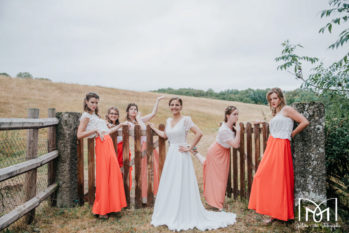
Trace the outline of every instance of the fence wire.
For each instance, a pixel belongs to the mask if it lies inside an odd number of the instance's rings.
[[[10,131],[0,131],[0,169],[4,168],[26,161],[27,139],[27,130],[12,130]],[[26,173],[14,177],[1,182],[0,183],[0,216],[3,216],[26,201],[24,188]],[[48,174],[47,176],[48,164],[42,166],[37,169],[37,180],[36,193],[43,191],[47,186]],[[45,129],[39,130],[38,147],[37,157],[38,157],[48,152],[47,147],[47,134]]]

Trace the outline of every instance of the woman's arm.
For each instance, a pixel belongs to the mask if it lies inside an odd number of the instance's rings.
[[[78,139],[84,138],[94,134],[98,134],[97,130],[86,131],[86,128],[89,122],[89,118],[85,117],[87,118],[83,118],[80,122],[78,129],[77,136]]]
[[[189,147],[181,146],[179,147],[179,151],[182,152],[186,152],[192,150],[198,143],[203,135],[202,131],[195,125],[190,128],[190,129],[195,135],[194,139],[192,143]]]
[[[118,125],[111,128],[110,129],[109,134],[113,133],[117,131],[119,129],[124,125],[126,125],[130,126],[128,122],[124,122],[122,123],[121,123]]]
[[[165,132],[166,131],[162,131],[156,128],[153,123],[148,123],[148,124],[152,129],[154,131],[161,137],[165,139],[167,139],[167,136]]]
[[[297,134],[301,132],[303,130],[309,125],[309,121],[301,114],[296,110],[293,108],[289,106],[285,106],[283,111],[285,116],[290,118],[299,123],[299,125],[292,131],[291,136],[292,138]]]
[[[239,148],[240,146],[240,128],[238,124],[235,128],[236,133],[234,138],[230,140],[229,139],[226,143],[233,147],[234,148]]]
[[[145,123],[151,120],[156,114],[158,110],[158,107],[160,100],[164,98],[164,96],[161,96],[157,98],[155,104],[153,108],[152,113],[149,114],[142,117],[141,120]]]

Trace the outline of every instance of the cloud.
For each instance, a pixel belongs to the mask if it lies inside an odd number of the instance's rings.
[[[305,46],[304,54],[326,57],[328,63],[340,57],[338,52],[325,50],[334,39],[328,35],[318,35],[317,30],[325,23],[319,19],[319,11],[328,7],[327,1],[314,0],[310,1],[294,0],[285,1],[271,0],[262,1],[258,0],[249,1],[233,0],[162,1],[158,0],[112,1],[108,0],[92,1],[15,0],[5,0],[0,2],[0,30],[2,35],[0,41],[2,71],[13,75],[22,71],[28,71],[35,76],[46,77],[58,81],[107,86],[135,90],[152,90],[163,87],[186,87],[221,90],[229,88],[243,89],[248,88],[264,88],[276,86],[286,89],[294,89],[301,84],[286,72],[276,71],[276,64],[273,59],[281,53],[281,41],[289,39]]]

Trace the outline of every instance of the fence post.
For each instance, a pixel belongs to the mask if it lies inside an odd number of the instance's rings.
[[[260,157],[260,127],[259,123],[255,123],[257,124],[254,124],[254,133],[255,149],[255,164],[254,169],[256,174],[258,168]]]
[[[130,149],[129,144],[129,129],[127,125],[123,125],[122,127],[123,141],[123,169],[124,169],[123,173],[123,177],[124,187],[127,204],[128,208],[130,206],[130,202],[129,177],[129,153]]]
[[[233,185],[234,199],[237,199],[239,190],[238,187],[238,166],[237,153],[237,149],[235,148],[233,148]]]
[[[56,126],[53,126],[48,128],[48,152],[50,152],[54,150],[56,150]],[[49,186],[54,183],[56,178],[55,174],[56,166],[56,160],[54,160],[48,163],[48,186]],[[56,117],[56,112],[54,108],[49,108],[48,111],[48,116],[49,118],[53,118]],[[51,197],[50,205],[52,206],[56,206],[56,199],[55,194],[52,194]]]
[[[134,143],[135,151],[135,208],[141,208],[142,206],[141,187],[141,179],[140,181],[141,175],[141,153],[142,155],[141,148],[141,129],[139,124],[135,125],[135,145]]]
[[[25,184],[24,188],[25,192],[25,200],[27,201],[31,199],[36,196],[36,187],[37,173],[37,169],[33,169],[33,170],[27,172],[25,176]],[[38,145],[38,129],[29,129],[27,135],[27,147],[26,160],[28,160],[33,159],[37,157]],[[39,109],[33,108],[29,109],[28,110],[28,118],[39,118]],[[35,214],[35,208],[26,215],[26,222],[29,224],[34,220]]]
[[[245,150],[244,129],[244,125],[241,121],[240,123],[240,129],[241,127],[240,136],[240,146],[239,150],[240,154],[240,197],[242,200],[245,196]]]
[[[75,206],[78,202],[78,177],[77,154],[77,130],[79,123],[80,113],[68,112],[59,112],[55,114],[59,121],[57,128],[57,147],[59,155],[57,159],[56,179],[59,183],[59,187],[57,193],[57,207],[71,207]]]
[[[166,158],[166,150],[165,139],[159,136],[159,141],[158,139],[159,145],[159,178],[161,178],[162,170],[163,170],[164,162]],[[165,130],[165,126],[164,124],[160,124],[159,126],[159,130],[163,131]]]
[[[252,127],[250,122],[248,122],[246,126],[247,136],[247,188],[246,197],[248,200],[251,189],[252,183]]]
[[[150,207],[153,205],[153,189],[152,185],[153,181],[153,157],[152,159],[153,153],[153,137],[152,130],[149,125],[148,125],[146,129],[147,141],[147,162],[148,180],[147,201],[147,206]]]
[[[295,103],[291,105],[309,120],[310,124],[306,129],[296,136],[292,141],[295,185],[295,205],[298,205],[298,198],[307,198],[318,203],[326,200],[326,189],[325,144],[325,112],[324,105],[321,103],[310,102],[312,103]]]

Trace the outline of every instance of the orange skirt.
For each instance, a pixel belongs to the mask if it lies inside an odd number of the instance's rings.
[[[294,180],[293,165],[290,145],[290,141],[287,139],[272,138],[274,137],[269,136],[266,149],[253,180],[248,208],[253,209],[258,213],[270,216],[274,218],[286,221],[290,219],[294,219]]]
[[[117,157],[120,168],[123,167],[123,150],[122,152],[123,146],[123,141],[122,141],[117,144],[117,151],[118,155]],[[133,170],[132,166],[129,166],[129,188],[130,192],[132,188],[132,170]],[[129,151],[129,161],[131,161],[131,151]]]
[[[230,148],[225,148],[216,142],[215,142],[208,148],[207,156],[203,166],[204,196],[208,204],[222,210],[225,197],[225,193],[227,184],[229,170],[230,156]]]
[[[142,195],[142,199],[143,203],[147,203],[148,182],[148,178],[147,161],[147,156],[143,156],[141,162],[141,175]],[[155,197],[156,195],[158,190],[159,182],[159,154],[158,152],[155,148],[153,151],[153,193]],[[142,147],[141,152],[146,151],[146,142],[142,143]]]
[[[96,139],[95,151],[96,155],[96,188],[95,199],[92,211],[95,214],[104,215],[113,212],[119,212],[122,208],[127,206],[124,189],[124,186],[121,172],[119,166],[111,137],[105,134],[103,142],[98,136]]]

